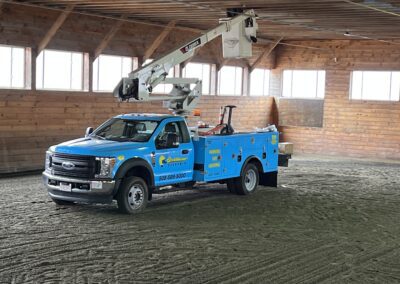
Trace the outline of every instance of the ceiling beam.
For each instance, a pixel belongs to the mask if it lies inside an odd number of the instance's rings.
[[[38,54],[46,48],[48,44],[68,17],[74,8],[74,5],[68,5],[65,10],[61,13],[43,38],[40,42],[38,46]]]
[[[144,57],[144,60],[151,58],[151,57],[163,41],[169,34],[175,26],[176,25],[176,21],[174,20],[172,21],[170,21],[166,27],[164,29],[157,37],[152,43],[146,50]]]
[[[94,59],[96,59],[104,50],[108,45],[118,31],[125,22],[123,21],[117,21],[111,28],[100,43],[95,50],[94,55]],[[121,19],[123,20],[125,17],[124,15]]]
[[[273,44],[269,49],[265,49],[262,53],[255,61],[250,67],[250,72],[251,72],[260,64],[263,59],[268,57],[273,51],[276,47],[283,39],[283,37],[281,37],[274,43]]]
[[[369,4],[360,3],[358,2],[354,2],[350,0],[341,0],[344,2],[361,7],[369,9],[383,13],[394,16],[400,17],[400,14],[398,13],[393,12],[376,7]],[[378,4],[385,4],[387,3],[382,3],[378,2]],[[374,2],[371,2],[371,4],[374,4]]]

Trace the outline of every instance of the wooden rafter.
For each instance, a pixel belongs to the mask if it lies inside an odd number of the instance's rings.
[[[163,41],[169,34],[176,24],[176,22],[175,20],[171,20],[165,28],[152,43],[147,49],[144,56],[144,60],[151,58],[155,51],[160,45]]]
[[[103,51],[108,45],[118,31],[121,27],[123,25],[124,21],[117,21],[108,32],[100,43],[95,50],[94,54],[94,58],[97,58]],[[124,15],[121,19],[121,20],[125,19],[125,17]]]
[[[273,51],[276,47],[283,39],[283,37],[281,37],[275,42],[273,44],[269,49],[265,49],[262,53],[255,61],[250,67],[250,72],[251,72],[260,64],[263,59],[268,57]]]
[[[74,8],[74,5],[68,5],[65,10],[61,13],[52,26],[40,42],[38,46],[38,54],[46,48],[48,44],[68,17]]]

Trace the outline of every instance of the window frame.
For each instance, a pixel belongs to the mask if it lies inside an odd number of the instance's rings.
[[[270,69],[260,68],[254,68],[249,74],[249,96],[254,97],[265,97],[270,96],[271,77],[271,71]],[[252,94],[252,73],[256,70],[262,70],[263,72],[263,78],[262,95],[258,95]],[[265,94],[265,85],[266,81],[268,85],[267,88],[267,94]],[[265,80],[266,74],[267,71],[268,73],[268,81]]]
[[[280,98],[287,99],[295,99],[314,100],[323,100],[325,99],[326,87],[326,70],[320,69],[284,69],[282,72],[281,89],[281,93]],[[293,96],[293,72],[300,72],[303,71],[313,71],[317,73],[315,88],[315,97],[307,97]],[[290,79],[291,77],[290,88],[290,96],[284,96],[284,75],[285,71],[289,71],[291,72]],[[324,86],[323,97],[318,97],[319,77],[319,72],[324,72]]]
[[[121,72],[121,79],[124,75],[123,64],[123,60],[126,59],[130,59],[130,66],[131,72],[134,70],[135,66],[135,57],[124,56],[114,55],[104,54],[100,54],[96,59],[96,60],[91,63],[92,65],[92,91],[96,93],[108,93],[113,92],[114,89],[109,90],[107,89],[101,89],[99,88],[100,80],[100,66],[101,61],[100,61],[102,56],[118,58],[121,60],[120,68]],[[97,70],[95,70],[95,65],[97,60]],[[97,86],[95,86],[95,83],[97,83]],[[95,79],[96,76],[96,81]]]
[[[233,97],[243,96],[243,90],[244,82],[243,78],[244,74],[244,68],[240,66],[230,65],[224,65],[218,70],[217,79],[217,95],[220,96],[235,96]],[[234,94],[222,94],[221,91],[221,75],[223,68],[228,68],[226,67],[231,67],[235,68],[235,73],[234,90]],[[235,92],[236,92],[236,87],[237,81],[236,83],[237,75],[237,70],[239,69],[241,70],[240,83],[240,91],[237,95]]]
[[[29,89],[29,86],[27,86],[27,62],[28,56],[26,47],[11,45],[0,44],[0,47],[10,48],[10,68],[9,72],[10,76],[10,80],[9,85],[5,86],[0,86],[0,91],[1,89],[8,90],[20,90]],[[21,49],[23,53],[22,61],[23,63],[22,70],[23,68],[22,75],[22,87],[17,86],[13,86],[13,73],[14,75],[13,68],[13,50],[16,49]]]
[[[349,100],[352,101],[361,101],[391,103],[400,102],[400,86],[399,89],[399,99],[397,100],[391,100],[392,94],[393,73],[400,73],[400,70],[352,70],[350,75],[349,94]],[[363,92],[364,88],[363,84],[364,74],[366,72],[375,72],[390,73],[389,97],[389,99],[388,100],[376,98],[373,99],[363,98]],[[361,72],[361,83],[360,98],[353,98],[353,84],[354,86],[353,80],[354,72]]]
[[[64,50],[49,49],[45,49],[35,58],[36,62],[36,75],[34,79],[36,83],[36,89],[46,91],[56,91],[77,92],[81,92],[85,91],[85,52],[80,52]],[[46,72],[45,63],[45,57],[46,51],[54,52],[58,52],[69,53],[70,57],[70,64],[69,68],[70,76],[69,88],[51,88],[45,87],[45,76]],[[81,63],[81,70],[80,89],[74,89],[72,88],[73,58],[73,54],[78,54],[82,56]],[[41,87],[39,87],[38,75],[39,67],[41,63]],[[40,58],[40,54],[42,54],[42,63],[38,62]]]

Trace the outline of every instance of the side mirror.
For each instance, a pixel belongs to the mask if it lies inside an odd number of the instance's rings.
[[[93,134],[93,127],[89,127],[86,129],[85,136],[86,137],[88,137],[92,132]]]
[[[166,137],[166,147],[169,148],[178,148],[180,143],[179,142],[179,136],[175,133],[168,133]]]

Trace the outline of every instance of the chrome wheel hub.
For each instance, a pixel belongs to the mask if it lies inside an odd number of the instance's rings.
[[[245,176],[245,186],[247,190],[248,191],[250,192],[254,190],[256,186],[257,179],[257,175],[255,171],[253,169],[249,169],[251,170],[248,170]]]
[[[130,189],[128,193],[128,202],[129,206],[133,209],[137,209],[138,208],[143,204],[144,198],[144,192],[143,188],[139,185],[135,184]]]

